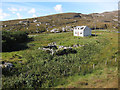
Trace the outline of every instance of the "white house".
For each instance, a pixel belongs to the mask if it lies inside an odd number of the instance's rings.
[[[76,26],[73,31],[74,36],[81,36],[82,37],[87,36],[91,36],[91,29],[87,26]]]

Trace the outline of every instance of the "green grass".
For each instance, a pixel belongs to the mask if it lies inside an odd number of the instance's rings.
[[[106,70],[104,69],[105,70],[100,69],[102,70],[98,70],[90,74],[84,75],[86,76],[81,76],[75,75],[68,78],[64,80],[63,79],[63,83],[66,83],[62,85],[59,85],[55,88],[64,88],[62,87],[67,88],[100,88],[100,84],[101,86],[101,88],[106,88],[104,87],[109,88],[117,88],[117,85],[116,86],[112,87],[113,86],[109,87],[105,87],[108,85],[112,83],[110,81],[113,80],[111,81],[116,83],[116,85],[118,83],[117,79],[116,75],[117,77],[117,69],[115,68],[110,69],[112,68],[110,68]],[[111,76],[109,79],[108,75],[112,75]],[[109,81],[109,84],[108,83]]]
[[[67,33],[49,34],[37,34],[39,35],[33,37],[33,41],[29,42],[28,44],[29,48],[25,50],[18,51],[12,52],[4,52],[2,55],[2,60],[7,62],[11,62],[16,66],[12,69],[8,70],[9,74],[9,75],[5,73],[3,75],[3,87],[6,88],[34,88],[45,87],[43,88],[50,87],[87,87],[83,85],[87,82],[84,80],[89,80],[91,76],[95,77],[96,76],[100,77],[105,83],[107,79],[105,76],[105,72],[104,70],[108,71],[109,74],[111,70],[113,71],[115,70],[117,66],[117,62],[115,62],[115,58],[119,59],[116,53],[118,53],[118,35],[117,33],[109,32],[99,32],[101,31],[97,32],[97,34],[99,36],[81,37],[75,37],[72,32]],[[58,46],[59,45],[67,46],[71,46],[75,44],[79,44],[83,45],[86,44],[88,45],[84,47],[74,48],[77,52],[76,54],[70,54],[66,55],[58,56],[57,55],[53,56],[43,51],[39,50],[38,51],[38,47],[45,46],[52,42],[56,42]],[[96,78],[92,78],[93,82],[94,82]],[[95,66],[94,70],[93,68],[93,63]],[[23,61],[20,64],[19,61]],[[95,34],[94,30],[92,33]],[[84,82],[82,82],[78,81],[80,80]],[[107,64],[105,64],[106,62],[107,60]],[[7,72],[5,71],[3,70],[3,72]],[[103,75],[102,76],[102,77],[99,76]],[[114,76],[114,71],[113,74]]]

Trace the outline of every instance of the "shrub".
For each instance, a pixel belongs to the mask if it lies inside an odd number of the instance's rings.
[[[7,31],[3,31],[2,34],[2,50],[5,51],[11,51],[13,47],[14,48],[16,45],[17,44],[18,46],[19,43],[23,43],[27,41],[28,39],[28,34],[25,32],[21,31],[13,32]]]
[[[77,51],[73,49],[64,49],[62,50],[58,50],[56,53],[56,55],[62,55],[72,53],[77,53]]]

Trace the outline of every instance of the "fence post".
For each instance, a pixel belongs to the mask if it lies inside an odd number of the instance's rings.
[[[95,64],[93,64],[93,70],[95,68]]]
[[[79,65],[79,70],[80,72],[81,68]]]
[[[107,65],[107,61],[106,60],[105,65]]]
[[[115,63],[117,61],[116,57],[115,59]]]
[[[64,74],[65,76],[65,72],[64,70]]]

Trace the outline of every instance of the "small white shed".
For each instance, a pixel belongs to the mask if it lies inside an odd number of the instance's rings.
[[[87,26],[76,26],[75,28],[74,26],[73,35],[76,36],[81,36],[82,37],[87,36],[91,36],[91,29]]]

